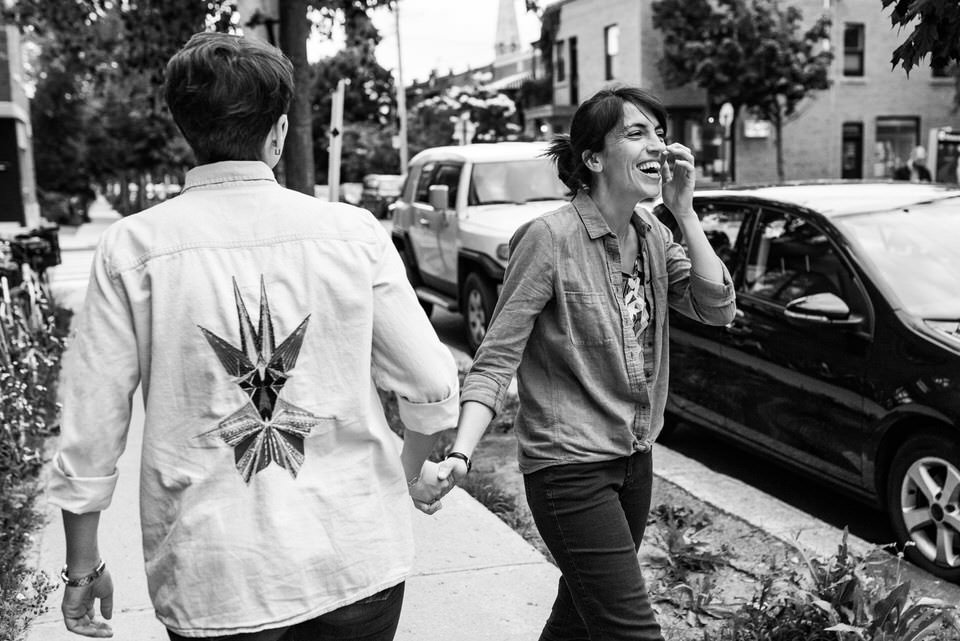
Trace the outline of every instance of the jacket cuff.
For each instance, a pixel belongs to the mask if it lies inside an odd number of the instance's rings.
[[[397,400],[399,416],[405,428],[423,434],[430,435],[456,427],[459,415],[459,406],[458,391],[456,386],[449,396],[441,401],[431,402],[414,402],[398,396]]]
[[[491,378],[483,375],[483,374],[469,374],[464,382],[460,400],[461,405],[468,401],[477,402],[488,407],[497,415],[505,399],[507,388]]]
[[[93,512],[103,511],[109,506],[119,477],[119,472],[115,469],[111,475],[104,477],[75,477],[69,476],[63,471],[58,455],[50,465],[50,474],[47,487],[49,500],[52,504],[74,514],[83,514]]]
[[[697,300],[707,305],[716,306],[720,306],[728,304],[736,300],[735,291],[732,280],[726,266],[721,263],[723,274],[723,282],[719,283],[705,278],[701,276],[691,269],[690,274],[690,278],[691,288],[695,291]]]

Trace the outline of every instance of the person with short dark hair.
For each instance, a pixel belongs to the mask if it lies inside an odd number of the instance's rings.
[[[453,449],[469,457],[501,403],[516,372],[520,405],[515,424],[527,500],[539,532],[561,571],[557,597],[540,638],[544,641],[580,640],[611,641],[663,640],[646,591],[637,555],[651,501],[653,445],[663,426],[668,380],[668,307],[711,326],[728,324],[735,316],[735,295],[730,275],[711,247],[693,207],[694,157],[686,146],[665,143],[667,115],[659,99],[636,87],[612,87],[600,91],[577,108],[568,135],[557,137],[548,150],[572,196],[571,202],[522,226],[513,236],[503,288],[486,335],[463,385],[460,420]],[[659,196],[673,214],[687,244],[686,252],[644,205]],[[440,464],[439,478],[460,481],[469,470],[462,460],[450,459]]]
[[[90,286],[63,366],[61,438],[51,468],[50,497],[63,511],[67,547],[62,610],[67,629],[86,636],[111,636],[109,624],[94,617],[96,599],[105,618],[113,616],[113,584],[98,544],[98,515],[109,505],[117,480],[117,460],[125,448],[134,391],[142,385],[145,419],[141,457],[140,504],[143,548],[149,592],[157,614],[172,640],[205,638],[238,641],[313,639],[387,641],[394,638],[413,555],[412,506],[433,514],[451,483],[437,480],[438,464],[425,461],[440,431],[456,424],[459,390],[457,366],[421,309],[390,236],[370,212],[344,204],[326,203],[280,186],[272,174],[284,148],[293,83],[292,64],[278,49],[255,39],[212,33],[197,34],[167,63],[165,94],[171,113],[198,159],[178,196],[108,227],[94,255]],[[396,393],[400,416],[407,428],[401,453],[381,407],[378,387]]]

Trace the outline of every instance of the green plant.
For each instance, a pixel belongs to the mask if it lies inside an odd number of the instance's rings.
[[[688,584],[690,572],[709,573],[727,564],[726,555],[730,552],[725,549],[714,551],[704,542],[697,538],[697,534],[710,525],[710,518],[703,512],[694,513],[683,507],[677,507],[661,504],[652,510],[648,519],[648,524],[657,524],[656,539],[664,553],[662,567],[665,571],[663,579],[667,586],[668,591],[678,585]]]
[[[0,640],[11,641],[22,638],[31,620],[43,614],[49,609],[46,603],[48,597],[56,588],[56,584],[42,571],[27,572],[22,570],[10,575],[5,575],[0,581]]]
[[[797,546],[798,559],[793,563],[771,563],[767,573],[762,577],[761,588],[751,602],[740,609],[716,637],[706,637],[717,641],[818,640],[845,641],[956,641],[960,640],[960,624],[957,607],[932,599],[911,597],[909,582],[888,588],[883,579],[874,577],[868,572],[870,562],[850,549],[846,530],[836,554],[826,559],[811,557]]]

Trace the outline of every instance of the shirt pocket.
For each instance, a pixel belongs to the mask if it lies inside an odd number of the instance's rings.
[[[593,292],[564,292],[563,296],[568,328],[568,336],[571,343],[578,346],[597,346],[612,343],[615,339],[608,314],[604,304],[604,294]]]

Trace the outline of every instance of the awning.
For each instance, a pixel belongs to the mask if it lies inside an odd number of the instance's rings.
[[[491,82],[483,86],[484,89],[491,91],[498,91],[519,89],[523,83],[533,77],[532,72],[528,71],[524,71],[518,73],[512,74]]]

